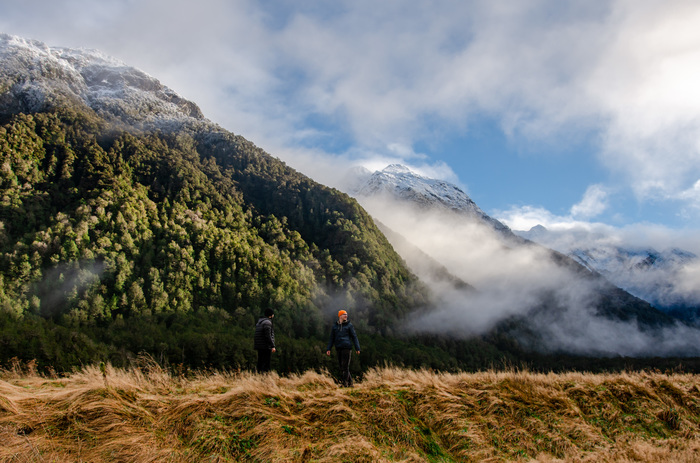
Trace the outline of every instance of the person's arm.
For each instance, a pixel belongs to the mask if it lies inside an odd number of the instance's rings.
[[[356,349],[356,353],[360,355],[360,347],[359,340],[357,336],[353,324],[348,327],[350,328],[350,332],[354,345]]]
[[[274,333],[273,329],[272,322],[268,322],[270,323],[265,323],[264,330],[266,338],[267,339],[269,348],[274,351],[276,349],[275,342]]]
[[[335,331],[334,327],[331,327],[331,331],[328,345],[327,346],[326,354],[329,355],[330,355],[330,351],[334,343],[335,339]]]

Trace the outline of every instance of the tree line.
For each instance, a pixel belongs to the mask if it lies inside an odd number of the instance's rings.
[[[4,116],[0,122],[0,365],[15,359],[36,360],[41,368],[65,371],[80,365],[104,361],[123,367],[142,351],[175,368],[211,368],[248,369],[253,367],[252,333],[255,321],[266,307],[273,307],[280,348],[272,367],[283,373],[335,367],[322,353],[337,309],[348,309],[360,334],[364,353],[352,363],[356,374],[382,363],[450,371],[482,369],[524,364],[541,367],[576,364],[576,359],[523,353],[509,338],[496,334],[465,340],[403,334],[400,322],[412,311],[430,306],[430,291],[413,276],[368,215],[350,196],[313,182],[243,138],[205,124],[184,126],[177,130],[139,130],[112,125],[85,108],[67,105],[47,112]],[[592,367],[609,368],[614,362]]]
[[[249,368],[254,357],[250,338],[255,320],[268,306],[276,310],[275,326],[283,345],[276,360],[279,371],[300,371],[325,365],[319,355],[335,312],[341,307],[349,310],[363,337],[366,367],[384,361],[440,368],[458,368],[459,362],[439,349],[416,349],[410,340],[385,341],[388,332],[410,311],[429,302],[428,291],[410,272],[365,211],[349,196],[313,182],[239,136],[191,127],[175,132],[118,129],[82,108],[64,107],[54,111],[5,117],[0,128],[0,265],[0,362],[11,358],[36,359],[47,368],[68,369],[79,364],[107,360],[121,366],[139,352],[148,352],[165,363],[199,367]]]

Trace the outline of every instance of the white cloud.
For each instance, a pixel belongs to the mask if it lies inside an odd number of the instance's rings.
[[[513,206],[509,209],[492,213],[494,217],[506,224],[512,229],[526,231],[537,225],[543,226],[548,229],[569,232],[577,229],[589,231],[595,229],[613,230],[614,228],[600,223],[590,222],[589,220],[601,214],[608,206],[608,190],[600,184],[588,186],[581,200],[570,208],[570,214],[564,216],[555,214],[543,207],[527,206]]]
[[[608,27],[617,31],[602,51],[585,84],[585,89],[602,117],[606,117],[606,123],[602,128],[604,139],[601,157],[606,166],[622,176],[640,197],[680,197],[682,192],[700,173],[700,92],[696,84],[700,74],[700,29],[696,27],[700,19],[700,5],[690,1],[679,1],[664,5],[654,2],[635,2],[626,0],[616,2],[614,11],[607,21]]]
[[[692,208],[696,209],[700,209],[700,180],[698,180],[689,188],[679,194],[679,197],[688,201],[688,203]]]
[[[675,288],[675,294],[679,294],[691,300],[700,301],[700,287],[697,285],[700,280],[700,262],[695,262],[684,267],[677,276]]]
[[[514,206],[507,210],[494,212],[494,217],[508,226],[512,229],[517,230],[528,230],[538,225],[544,226],[548,228],[564,223],[572,223],[572,219],[559,217],[553,214],[548,210],[542,207],[526,206]]]
[[[538,347],[584,354],[607,355],[660,355],[697,354],[700,331],[679,326],[657,331],[640,329],[635,322],[614,321],[597,314],[596,297],[603,284],[600,280],[586,278],[575,271],[557,264],[545,248],[534,246],[514,246],[488,226],[451,213],[412,208],[405,203],[398,203],[385,198],[360,198],[364,207],[394,232],[388,235],[394,246],[421,280],[430,286],[437,300],[436,309],[410,319],[409,327],[415,331],[464,336],[487,332],[500,322],[512,316],[526,316],[530,327],[539,335]],[[454,276],[472,285],[474,289],[469,291],[456,287],[434,270],[435,266],[426,263],[426,255],[435,260]],[[543,297],[556,306],[556,310],[542,310]],[[581,235],[590,239],[593,233]]]
[[[587,219],[595,217],[601,214],[608,207],[607,200],[608,194],[605,188],[600,185],[590,185],[586,191],[582,200],[571,208],[571,215],[578,218]]]
[[[414,146],[467,130],[472,121],[484,116],[497,121],[516,143],[540,143],[566,146],[584,137],[600,148],[598,155],[618,187],[635,191],[640,199],[675,199],[685,204],[687,217],[697,217],[700,210],[700,194],[696,182],[700,175],[700,30],[700,6],[696,1],[676,0],[666,2],[619,0],[608,2],[536,0],[529,2],[446,1],[413,3],[409,9],[399,2],[352,1],[305,3],[204,0],[197,2],[155,0],[100,2],[81,0],[24,1],[0,4],[0,30],[46,41],[51,46],[81,46],[99,48],[158,77],[164,83],[201,106],[206,116],[248,139],[322,182],[333,184],[333,166],[338,162],[381,160],[376,165],[402,161],[426,175],[460,183],[452,167],[429,159]],[[599,184],[571,210],[569,221],[595,218],[610,204],[604,193],[611,187]],[[533,222],[538,210],[532,208],[518,219]]]
[[[567,143],[577,137],[592,137],[601,148],[600,160],[643,199],[652,196],[694,200],[685,193],[700,176],[700,27],[700,5],[691,0],[675,0],[667,2],[619,0],[608,2],[534,0],[529,2],[445,1],[417,1],[407,8],[401,2],[347,1],[334,4],[205,0],[197,2],[150,0],[99,3],[84,0],[5,2],[0,8],[0,30],[46,41],[53,45],[97,47],[145,70],[201,106],[206,115],[236,133],[241,133],[263,146],[285,147],[292,151],[310,146],[339,153],[344,148],[330,145],[339,137],[346,138],[344,145],[390,156],[395,145],[411,150],[415,143],[469,128],[470,121],[485,115],[499,121],[504,131],[521,142]]]
[[[677,229],[658,224],[642,222],[618,227],[604,223],[579,219],[573,215],[558,215],[553,213],[545,208],[529,206],[514,206],[509,209],[492,213],[494,217],[514,230],[527,231],[538,225],[545,227],[550,232],[549,241],[542,244],[565,253],[575,247],[618,246],[626,246],[632,248],[654,248],[660,250],[664,250],[674,247],[700,255],[700,243],[697,238],[697,230],[691,229]]]

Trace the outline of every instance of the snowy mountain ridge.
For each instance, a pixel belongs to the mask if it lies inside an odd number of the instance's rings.
[[[411,203],[425,209],[441,209],[469,215],[488,224],[504,237],[527,240],[563,254],[591,272],[602,276],[611,283],[652,304],[665,310],[700,306],[700,299],[696,291],[680,291],[681,272],[688,265],[698,265],[698,257],[692,253],[678,249],[658,251],[650,247],[636,248],[622,244],[613,245],[604,240],[592,241],[583,236],[560,236],[540,225],[534,227],[528,231],[512,231],[505,225],[483,212],[459,187],[444,180],[432,179],[414,172],[406,166],[394,164],[374,173],[364,168],[357,168],[350,174],[355,180],[354,188],[350,188],[350,194],[360,199],[385,195]]]
[[[507,226],[483,212],[468,195],[457,186],[444,180],[430,178],[419,174],[404,165],[392,164],[379,171],[371,173],[368,169],[356,170],[353,174],[355,178],[354,184],[350,189],[350,194],[357,197],[368,197],[385,195],[410,202],[420,207],[442,209],[470,215],[478,218],[489,224],[495,229],[501,231],[509,230]]]
[[[0,33],[0,107],[8,108],[10,112],[35,112],[56,106],[56,102],[68,100],[83,103],[102,116],[131,125],[154,125],[192,121],[205,121],[204,117],[196,104],[185,99],[144,72],[95,50],[50,47],[41,42]]]
[[[676,248],[667,249],[660,251],[651,247],[640,247],[626,246],[620,243],[612,243],[602,237],[580,234],[573,236],[549,230],[540,224],[527,231],[514,230],[517,235],[556,250],[571,257],[577,262],[592,271],[599,273],[614,284],[662,309],[668,310],[672,308],[695,307],[700,306],[700,300],[696,291],[684,290],[682,282],[685,269],[699,265],[698,256],[688,251]]]

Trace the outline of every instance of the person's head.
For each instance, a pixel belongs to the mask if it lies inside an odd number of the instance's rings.
[[[338,317],[341,322],[344,321],[346,321],[348,317],[347,311],[343,310],[340,310],[338,313]]]
[[[267,318],[272,318],[274,315],[274,311],[270,308],[266,308],[264,314]]]

